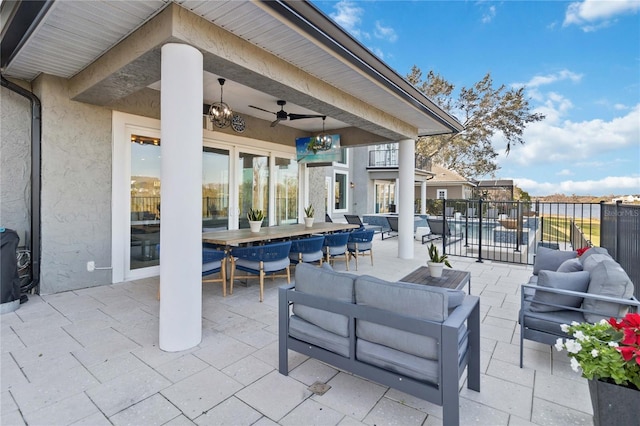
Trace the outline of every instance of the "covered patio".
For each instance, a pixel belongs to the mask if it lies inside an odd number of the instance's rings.
[[[258,303],[256,283],[235,286],[234,294],[224,298],[218,283],[203,286],[202,342],[190,350],[173,353],[162,351],[158,345],[159,304],[156,298],[158,277],[43,296],[35,296],[18,310],[2,316],[2,424],[31,424],[80,425],[118,424],[173,425],[180,424],[289,425],[312,424],[351,425],[360,424],[441,425],[442,408],[339,370],[290,351],[290,373],[287,378],[278,373],[277,326],[277,288],[285,279],[267,280],[264,303]],[[517,323],[520,284],[528,279],[532,267],[452,257],[453,268],[471,271],[472,293],[481,297],[481,393],[467,390],[463,378],[460,384],[461,424],[498,425],[544,425],[591,424],[592,411],[586,380],[571,370],[567,356],[548,346],[525,340],[525,368],[519,369],[519,330]],[[361,262],[358,274],[368,274],[395,281],[425,263],[427,247],[415,241],[415,259],[397,259],[397,239],[375,240],[375,266]],[[318,380],[332,387],[323,395],[316,395],[308,387]],[[344,270],[344,264],[337,264],[336,270]]]

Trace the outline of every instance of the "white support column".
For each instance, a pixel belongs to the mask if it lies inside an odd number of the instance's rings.
[[[198,345],[202,337],[202,286],[201,281],[202,259],[202,152],[203,56],[198,50],[188,45],[170,43],[162,46],[161,55],[161,206],[159,345],[163,351],[182,351]]]
[[[426,181],[422,181],[424,182],[421,182],[421,201],[420,212],[422,215],[426,215],[427,195],[427,185]]]
[[[414,255],[414,240],[413,236],[414,218],[414,196],[415,152],[415,142],[411,139],[399,141],[399,188],[395,188],[399,195],[399,205],[397,206],[398,218],[398,257],[404,259],[413,259]]]

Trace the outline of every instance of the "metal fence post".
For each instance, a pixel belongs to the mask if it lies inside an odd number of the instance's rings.
[[[479,212],[478,215],[479,220],[478,225],[478,241],[479,239],[478,248],[478,257],[477,262],[479,263],[483,263],[482,256],[482,231],[483,205],[483,200],[481,197],[479,200],[479,204],[478,208]]]

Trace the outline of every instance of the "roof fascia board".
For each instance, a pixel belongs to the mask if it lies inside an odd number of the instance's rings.
[[[365,47],[333,22],[321,11],[307,1],[296,1],[282,0],[272,1],[268,0],[259,2],[270,8],[299,28],[303,30],[358,69],[419,110],[425,113],[452,131],[443,133],[456,133],[461,131],[465,128],[452,116],[440,108],[392,69],[374,55]]]

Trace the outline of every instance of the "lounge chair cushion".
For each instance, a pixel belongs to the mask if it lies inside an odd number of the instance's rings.
[[[346,273],[336,272],[327,267],[319,268],[309,264],[301,263],[296,266],[295,275],[295,290],[304,293],[350,303],[354,303],[354,275]],[[293,310],[294,314],[306,321],[323,329],[344,337],[349,337],[348,328],[348,320],[346,316],[306,306],[299,303],[294,303]]]
[[[628,275],[621,266],[612,259],[599,262],[591,272],[591,276],[587,292],[593,294],[618,298],[629,299],[634,293],[634,286]],[[595,322],[612,317],[620,317],[624,316],[628,308],[617,304],[589,299],[585,299],[583,303],[583,308],[596,311],[602,315],[587,313],[584,314],[586,320],[590,322]]]
[[[564,251],[551,249],[539,246],[535,258],[533,269],[533,274],[536,275],[542,270],[556,271],[561,264],[565,261],[573,258],[577,258],[577,251]]]
[[[579,292],[586,292],[589,285],[590,274],[586,271],[570,272],[560,272],[541,270],[538,275],[538,279],[537,286],[542,287],[574,291]],[[578,308],[583,303],[583,298],[574,296],[564,295],[541,291],[536,291],[531,303],[530,310],[533,312],[548,312],[561,310],[565,309],[540,303],[543,302]]]
[[[557,272],[576,272],[581,271],[583,270],[583,266],[579,258],[573,258],[565,261],[558,267]]]

